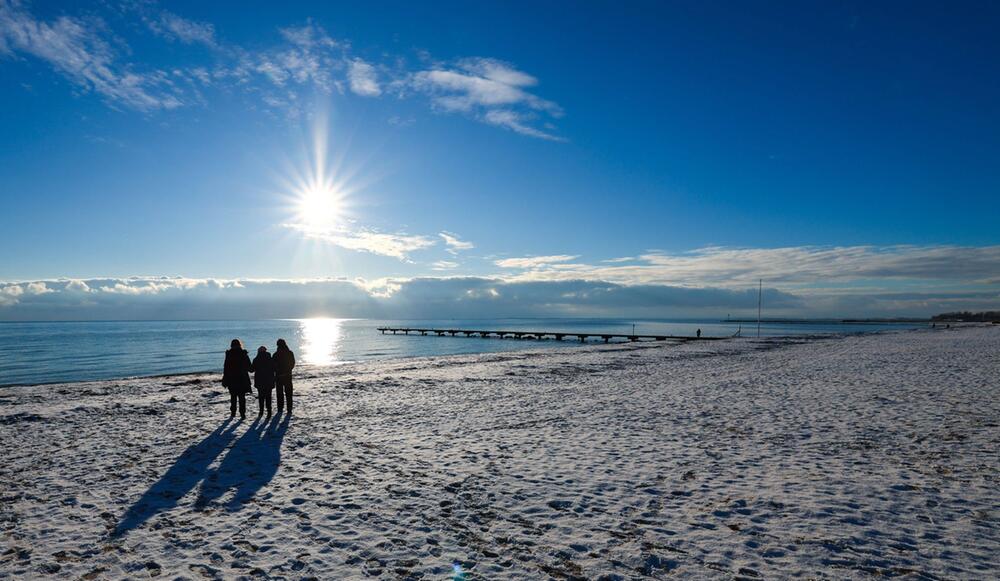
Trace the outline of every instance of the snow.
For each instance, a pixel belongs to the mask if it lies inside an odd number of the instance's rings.
[[[1000,570],[1000,327],[968,327],[840,337],[722,341],[709,343],[618,345],[365,363],[305,371],[297,377],[294,414],[256,422],[256,401],[247,420],[228,422],[228,397],[212,374],[11,388],[0,391],[0,436],[6,453],[0,466],[0,577],[133,578],[463,578],[783,577],[846,578],[905,575],[921,578],[995,578]]]

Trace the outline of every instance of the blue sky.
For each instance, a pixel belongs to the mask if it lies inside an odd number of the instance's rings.
[[[306,301],[293,290],[337,278],[375,302],[403,296],[416,280],[435,289],[435,304],[479,297],[483,311],[514,296],[532,297],[505,304],[504,314],[545,310],[568,314],[624,314],[636,301],[604,302],[599,310],[581,297],[605,288],[655,292],[644,314],[702,314],[750,307],[743,292],[762,277],[777,296],[788,296],[784,314],[923,314],[954,308],[989,308],[1000,303],[1000,194],[1000,78],[996,73],[1000,8],[990,3],[642,3],[354,3],[0,2],[0,196],[5,212],[0,273],[0,318],[89,316],[86,305],[113,297],[127,317],[137,295],[161,297],[164,316],[183,317],[213,284],[249,293],[247,281],[300,282],[278,293],[289,301]],[[668,290],[705,291],[706,303],[680,303]],[[352,315],[356,302],[318,306],[321,314]],[[308,187],[317,159],[329,187]]]

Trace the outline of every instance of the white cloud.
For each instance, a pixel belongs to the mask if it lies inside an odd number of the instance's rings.
[[[215,30],[212,24],[189,20],[164,10],[157,19],[146,19],[147,25],[153,32],[170,40],[175,40],[187,44],[199,43],[211,47],[216,47]]]
[[[459,251],[474,249],[474,245],[470,242],[464,241],[458,238],[456,234],[445,231],[439,233],[439,235],[445,242],[447,252],[457,256]]]
[[[435,262],[431,264],[432,270],[441,271],[454,270],[460,266],[458,262],[444,260],[440,260]]]
[[[347,249],[366,252],[396,258],[400,260],[408,260],[408,255],[412,252],[433,246],[436,242],[431,238],[419,235],[410,235],[402,233],[384,233],[369,229],[350,230],[346,229],[317,228],[305,224],[289,223],[284,226],[299,232],[308,238],[321,241]]]
[[[17,284],[9,284],[7,285],[0,285],[0,307],[17,304],[19,297],[24,294],[24,290],[22,286]]]
[[[274,84],[283,87],[288,82],[292,82],[302,85],[309,84],[328,92],[334,85],[330,72],[331,65],[328,59],[323,55],[317,54],[307,49],[292,48],[269,54],[260,55],[257,59],[255,70],[263,75]]]
[[[50,22],[40,21],[21,8],[22,4],[0,0],[0,54],[13,55],[26,54],[45,61],[59,73],[84,90],[97,92],[110,103],[142,111],[176,108],[182,104],[177,91],[161,71],[135,72],[130,65],[117,62],[117,55],[108,42],[101,37],[102,23],[95,21],[86,21],[64,15]]]
[[[324,48],[330,48],[338,46],[338,43],[328,35],[322,27],[316,24],[310,19],[302,26],[281,28],[280,33],[287,41],[297,46],[309,49]]]
[[[196,67],[186,72],[192,77],[197,80],[204,85],[209,85],[212,81],[211,76],[207,69],[203,67]]]
[[[543,139],[562,140],[555,135],[528,124],[540,114],[558,117],[562,115],[562,109],[553,102],[540,98],[525,89],[537,85],[537,79],[501,61],[484,58],[461,59],[451,68],[440,67],[415,73],[412,77],[412,86],[416,89],[429,94],[434,105],[442,110],[469,114],[486,123],[506,128],[522,134]]]
[[[91,293],[91,288],[84,280],[72,279],[68,280],[63,290],[68,291],[83,293]]]
[[[0,306],[7,306],[17,304],[20,297],[27,297],[45,294],[53,291],[48,288],[44,282],[31,282],[20,284],[4,284],[0,281]]]
[[[478,106],[485,107],[524,105],[532,109],[546,111],[556,115],[561,115],[561,109],[554,103],[539,98],[524,89],[537,84],[537,79],[514,68],[510,65],[493,59],[476,58],[460,60],[453,69],[441,68],[417,72],[414,76],[415,85],[434,94],[434,101],[444,108],[451,110],[469,111]]]
[[[230,52],[237,55],[235,64],[219,67],[215,76],[233,82],[248,95],[260,99],[271,108],[281,110],[293,119],[304,114],[300,91],[325,93],[342,92],[342,81],[338,75],[345,69],[346,58],[342,51],[347,49],[330,37],[323,28],[310,20],[304,26],[279,29],[284,42],[271,48],[250,51],[234,46]]]
[[[39,295],[51,292],[54,292],[48,288],[44,282],[31,282],[25,285],[24,292],[25,292],[31,295]]]
[[[364,96],[379,96],[382,92],[377,80],[376,75],[375,68],[371,65],[359,59],[355,59],[350,65],[348,72],[348,76],[351,90],[356,94]]]
[[[549,266],[556,263],[564,263],[579,258],[575,255],[550,255],[546,256],[541,256],[517,258],[511,258],[496,260],[495,264],[503,268],[518,269],[531,269]]]

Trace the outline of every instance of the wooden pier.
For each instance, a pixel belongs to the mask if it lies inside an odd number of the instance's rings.
[[[567,338],[573,338],[585,343],[589,339],[603,340],[606,344],[615,338],[631,342],[648,341],[707,341],[724,339],[725,337],[685,336],[635,334],[584,333],[570,332],[514,331],[505,331],[454,329],[417,328],[397,327],[377,327],[378,331],[383,334],[389,333],[396,334],[443,337],[448,336],[454,337],[458,336],[487,338],[494,337],[500,339],[511,338],[521,340],[542,340],[550,338],[558,341],[562,341]]]

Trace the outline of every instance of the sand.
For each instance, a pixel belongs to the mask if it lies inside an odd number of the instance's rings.
[[[516,578],[864,578],[895,575],[930,579],[997,578],[1000,567],[1000,328],[972,327],[843,337],[605,346],[355,364],[299,376],[294,415],[228,423],[228,400],[215,376],[196,375],[0,389],[0,577],[109,578]]]

